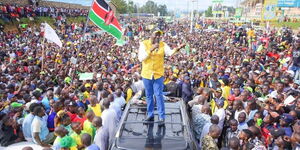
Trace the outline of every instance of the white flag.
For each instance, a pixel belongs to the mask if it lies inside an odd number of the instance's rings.
[[[49,41],[53,42],[59,46],[62,47],[62,43],[55,31],[56,30],[52,29],[50,25],[46,23],[44,23],[44,37]]]

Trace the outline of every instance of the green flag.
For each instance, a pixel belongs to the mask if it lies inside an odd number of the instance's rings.
[[[120,46],[122,46],[126,44],[126,41],[121,38],[122,39],[119,39],[117,40],[115,45]]]
[[[190,55],[190,45],[188,44],[186,44],[185,49],[187,55]]]

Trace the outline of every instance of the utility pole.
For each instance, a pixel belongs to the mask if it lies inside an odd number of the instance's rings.
[[[190,1],[192,2],[191,5],[192,5],[191,12],[191,21],[190,28],[190,32],[191,34],[193,30],[193,26],[194,22],[193,24],[194,20],[194,4],[192,4],[196,1],[194,0]]]

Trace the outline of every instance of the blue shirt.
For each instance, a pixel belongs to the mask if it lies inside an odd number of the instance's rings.
[[[24,119],[22,125],[22,129],[25,139],[27,140],[31,138],[32,138],[31,127],[31,125],[35,116],[34,115],[30,113],[30,114],[27,115]]]
[[[35,116],[33,120],[31,125],[32,137],[33,137],[34,137],[34,133],[37,132],[39,133],[40,140],[42,141],[46,140],[46,137],[49,133],[49,131],[47,127],[47,120],[38,116]],[[36,144],[36,142],[34,138],[33,138],[33,140]]]
[[[57,114],[56,112],[52,111],[47,120],[47,127],[53,131],[54,131],[55,126],[54,125],[54,120]]]
[[[283,127],[283,128],[285,131],[285,135],[291,137],[293,132],[292,133],[292,128],[290,127]]]
[[[49,101],[47,97],[44,97],[41,102],[43,102],[41,103],[45,106],[46,112],[50,112],[49,111],[51,107]]]
[[[100,149],[97,145],[93,144],[89,146],[84,150],[100,150]]]

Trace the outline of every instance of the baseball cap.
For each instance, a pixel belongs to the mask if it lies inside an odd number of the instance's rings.
[[[155,28],[152,33],[156,33],[154,34],[159,33],[161,36],[163,33],[163,31],[159,30],[161,29]]]
[[[8,98],[9,100],[14,97],[16,96],[13,94],[8,94]]]
[[[222,89],[221,88],[217,88],[216,91],[217,92],[222,92]]]
[[[282,128],[278,129],[274,129],[270,131],[271,134],[274,138],[275,139],[281,136],[284,136],[285,134],[285,130]]]
[[[229,96],[228,97],[228,101],[234,101],[235,99],[236,98],[232,95],[231,95]]]
[[[189,80],[191,78],[189,76],[185,76],[184,79],[185,80]]]
[[[90,83],[86,83],[85,86],[87,88],[91,87],[91,84]]]
[[[284,120],[288,125],[292,123],[294,119],[292,115],[291,117],[291,115],[287,113],[283,113],[280,118]]]
[[[21,103],[13,102],[12,104],[11,102],[11,107],[14,108],[22,107],[23,105]]]
[[[224,105],[224,99],[220,98],[221,99],[216,99],[216,104],[221,107],[225,106]]]
[[[69,106],[73,106],[74,107],[78,106],[76,102],[72,101],[67,105]]]

